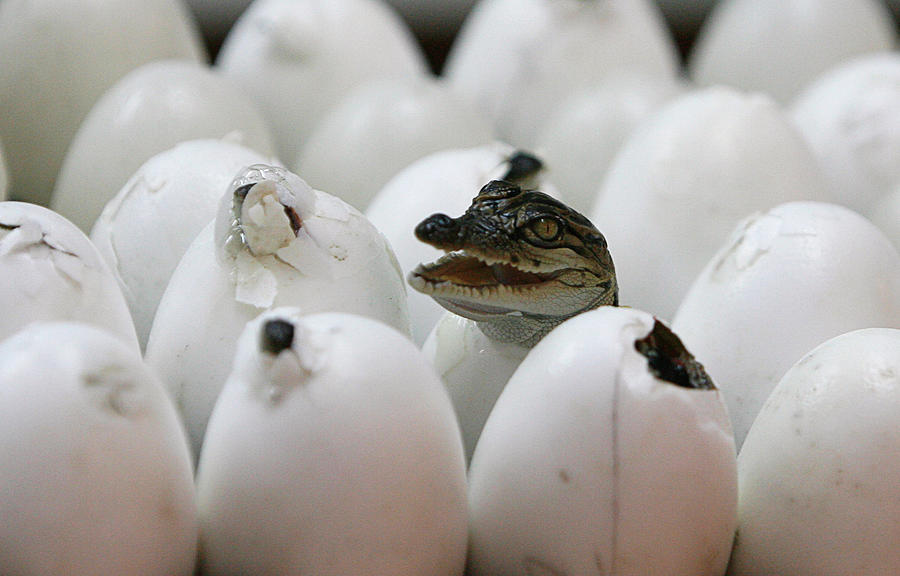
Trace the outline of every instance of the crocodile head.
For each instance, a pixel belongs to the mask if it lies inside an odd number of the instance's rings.
[[[485,334],[496,340],[532,346],[555,326],[571,316],[602,305],[618,305],[618,289],[614,267],[604,236],[582,215],[542,192],[523,189],[516,184],[501,179],[487,183],[462,216],[455,219],[443,214],[432,215],[417,226],[415,232],[418,239],[446,252],[445,256],[432,263],[419,265],[407,279],[414,289],[430,296],[449,311],[476,321]]]

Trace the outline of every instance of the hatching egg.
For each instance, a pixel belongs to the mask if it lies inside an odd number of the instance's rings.
[[[744,94],[728,88],[709,88],[690,92],[668,104],[630,136],[614,160],[598,192],[590,218],[605,235],[615,260],[622,303],[644,309],[662,318],[670,319],[693,280],[738,222],[750,214],[790,200],[822,199],[825,194],[825,181],[809,149],[774,100],[761,94]]]
[[[691,78],[701,85],[727,85],[742,89],[765,92],[786,104],[810,82],[832,66],[861,54],[892,50],[896,46],[897,36],[891,16],[883,2],[878,0],[731,0],[717,3],[705,21],[690,56],[689,67]]]
[[[134,325],[124,297],[113,274],[93,244],[75,225],[49,209],[30,203],[7,201],[0,203],[0,340],[35,321],[77,321],[99,326],[117,335],[135,351],[139,351]]]
[[[231,368],[236,340],[246,323],[268,308],[287,305],[300,307],[303,312],[342,311],[372,317],[408,334],[409,326],[404,279],[384,238],[362,214],[334,196],[313,189],[298,176],[280,167],[256,165],[241,171],[222,198],[216,219],[201,231],[182,257],[159,303],[146,348],[146,359],[170,386],[185,420],[197,455],[210,412]]]
[[[184,431],[162,384],[131,349],[105,330],[79,323],[37,323],[0,342],[0,524],[0,572],[6,575],[61,574],[77,576],[140,574],[150,576],[191,576],[197,551],[197,521],[191,463]]]
[[[427,74],[425,60],[412,34],[396,13],[379,0],[260,0],[252,3],[235,24],[226,38],[217,59],[217,68],[253,97],[269,121],[276,139],[278,156],[288,163],[297,158],[304,139],[330,107],[356,85],[380,78],[410,78]]]
[[[9,155],[11,178],[10,198],[47,205],[67,149],[80,124],[97,99],[123,75],[144,63],[163,58],[183,58],[200,61],[205,58],[199,37],[184,6],[178,0],[147,0],[139,2],[128,0],[3,0],[0,4],[0,110],[0,131]]]
[[[736,527],[737,484],[734,442],[723,398],[698,363],[670,330],[649,314],[635,309],[602,307],[565,321],[536,345],[515,372],[488,418],[469,469],[470,544],[469,567],[473,576],[496,574],[550,574],[723,575]]]
[[[801,356],[825,340],[851,330],[872,327],[900,327],[900,255],[887,238],[871,222],[845,207],[818,202],[791,202],[750,217],[743,221],[701,272],[679,308],[672,325],[688,347],[699,357],[724,394],[733,423],[736,441],[739,449],[752,423],[776,383]]]
[[[801,92],[791,106],[791,118],[809,144],[830,184],[831,201],[847,206],[863,214],[868,213],[879,199],[900,185],[900,102],[900,53],[895,52],[857,58],[826,73]]]
[[[197,489],[201,521],[202,566],[207,574],[318,574],[322,575],[385,574],[462,576],[465,564],[467,535],[466,480],[460,438],[452,408],[436,374],[409,338],[377,321],[348,314],[301,315],[301,310],[282,308],[265,313],[247,325],[238,345],[233,369],[210,420],[198,470]]]
[[[132,71],[110,88],[91,109],[72,141],[61,168],[50,206],[88,232],[105,206],[145,161],[183,141],[202,138],[226,138],[268,155],[274,152],[273,139],[266,121],[255,105],[240,88],[202,64],[188,61],[160,61],[147,64]]]
[[[129,306],[142,347],[145,347],[157,306],[176,266],[192,241],[216,215],[222,191],[227,189],[235,174],[249,165],[272,162],[258,152],[226,140],[196,140],[182,143],[153,157],[145,162],[106,205],[91,231],[91,239],[115,273]]]
[[[398,172],[416,160],[439,150],[471,147],[489,144],[493,138],[488,122],[477,114],[469,105],[442,83],[422,78],[372,81],[352,91],[329,111],[317,124],[312,133],[303,137],[304,143],[294,165],[295,171],[316,188],[326,190],[361,210],[366,208],[374,195]]]
[[[367,218],[384,234],[396,253],[401,268],[406,275],[421,263],[433,261],[444,253],[417,239],[413,231],[421,221],[435,213],[462,214],[485,184],[508,174],[513,166],[525,166],[520,161],[531,165],[523,170],[532,172],[530,187],[539,187],[543,191],[554,196],[559,196],[555,186],[544,178],[544,170],[540,160],[529,154],[521,154],[506,144],[496,142],[492,144],[472,148],[443,150],[421,158],[400,171],[373,198],[366,212]],[[417,343],[422,344],[445,310],[428,296],[412,290],[408,295],[409,311],[413,337]]]
[[[747,435],[738,462],[740,492],[739,527],[729,575],[792,574],[799,576],[870,576],[900,573],[900,482],[900,426],[900,329],[875,328],[849,332],[829,340],[799,359],[776,386]]]
[[[469,99],[495,122],[500,136],[514,145],[529,148],[535,145],[536,132],[544,118],[561,99],[578,90],[602,83],[621,73],[645,72],[649,75],[675,77],[678,71],[678,61],[673,44],[656,5],[648,0],[482,0],[471,12],[453,44],[444,69],[444,74],[452,88]]]

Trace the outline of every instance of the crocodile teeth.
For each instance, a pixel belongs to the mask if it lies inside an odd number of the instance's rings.
[[[495,286],[517,286],[541,283],[553,276],[525,271],[508,263],[493,259],[484,259],[462,251],[447,254],[433,263],[420,265],[413,271],[411,278],[421,278],[427,284],[450,284],[460,288],[466,287],[483,288]]]

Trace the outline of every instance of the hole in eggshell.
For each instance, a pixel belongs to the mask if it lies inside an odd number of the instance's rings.
[[[293,342],[294,332],[294,326],[290,322],[279,319],[273,319],[265,322],[260,337],[260,346],[261,350],[270,354],[275,355],[286,349],[290,348]]]
[[[671,330],[658,320],[655,320],[653,328],[646,337],[635,341],[635,349],[647,359],[649,369],[657,378],[684,388],[706,390],[715,390],[715,385],[703,367],[686,349],[680,339]]]

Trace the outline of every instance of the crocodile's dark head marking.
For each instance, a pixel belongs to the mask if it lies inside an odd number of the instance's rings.
[[[618,289],[614,267],[604,236],[584,216],[544,193],[528,190],[508,181],[496,180],[484,186],[465,213],[457,218],[435,213],[415,228],[416,238],[448,253],[435,262],[418,266],[409,276],[409,283],[415,289],[430,296],[450,311],[478,322],[481,329],[491,338],[531,346],[563,320],[599,305],[618,305]]]

